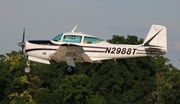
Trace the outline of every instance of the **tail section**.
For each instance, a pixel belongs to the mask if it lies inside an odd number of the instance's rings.
[[[161,50],[165,52],[167,51],[167,35],[166,31],[167,31],[165,26],[157,25],[152,25],[148,34],[143,44],[143,46],[147,47]]]

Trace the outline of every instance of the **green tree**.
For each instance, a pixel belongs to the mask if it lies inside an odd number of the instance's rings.
[[[23,69],[25,65],[24,63],[26,58],[21,52],[12,51],[11,53],[7,53],[6,56],[1,55],[1,69],[0,73],[1,77],[0,76],[1,86],[1,103],[7,103],[16,104],[20,104],[20,102],[25,103],[23,102],[28,102],[28,101],[32,103],[31,95],[29,95],[27,91],[26,91],[28,87],[29,83],[27,75],[26,76],[23,72]],[[3,100],[5,101],[2,101]]]

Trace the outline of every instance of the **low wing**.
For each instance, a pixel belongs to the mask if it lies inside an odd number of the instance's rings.
[[[60,46],[56,52],[50,55],[50,58],[55,61],[57,62],[66,61],[66,58],[69,57],[73,59],[74,59],[75,62],[88,62],[93,63],[93,62],[87,54],[86,55],[82,47],[74,45],[63,45],[61,46]]]

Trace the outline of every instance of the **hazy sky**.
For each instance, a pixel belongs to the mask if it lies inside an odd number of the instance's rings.
[[[10,53],[13,49],[17,51],[22,49],[16,44],[22,40],[22,33],[24,26],[26,29],[26,40],[33,39],[51,39],[60,33],[65,32],[71,31],[75,25],[78,25],[76,31],[85,33],[99,37],[106,40],[111,39],[113,35],[119,35],[123,36],[132,35],[138,36],[140,38],[145,38],[152,24],[158,24],[163,25],[167,27],[168,43],[168,53],[164,56],[169,59],[172,64],[178,68],[180,68],[180,59],[179,55],[180,51],[180,0],[0,0],[0,54]]]

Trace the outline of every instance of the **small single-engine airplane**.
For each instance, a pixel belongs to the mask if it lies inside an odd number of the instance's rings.
[[[22,51],[23,50],[25,46],[25,51],[28,57],[28,61],[26,63],[27,65],[24,70],[26,74],[31,72],[30,61],[33,61],[46,64],[50,64],[52,62],[57,62],[66,61],[67,65],[65,70],[66,74],[70,75],[74,73],[75,63],[76,62],[102,63],[101,62],[101,60],[118,59],[125,58],[138,57],[149,56],[160,55],[164,55],[167,51],[167,44],[166,27],[159,25],[152,25],[148,34],[146,38],[142,44],[138,45],[116,44],[112,44],[91,35],[86,34],[79,32],[74,32],[77,26],[75,26],[73,30],[70,32],[62,33],[58,35],[51,40],[29,40],[25,42],[24,40],[25,34],[25,28],[23,32],[23,37],[22,41],[18,45],[22,47]]]

